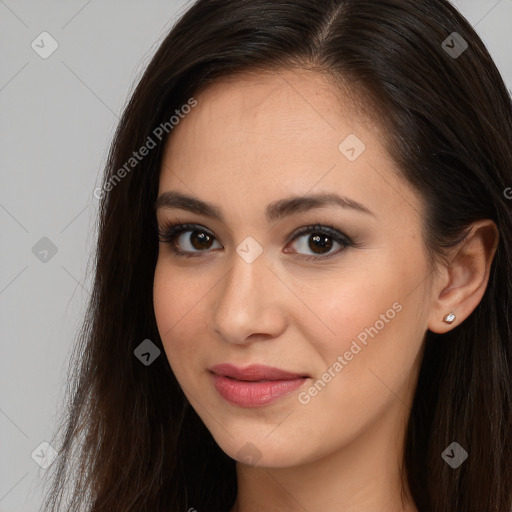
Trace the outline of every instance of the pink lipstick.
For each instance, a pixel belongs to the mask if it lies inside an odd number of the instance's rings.
[[[294,373],[276,368],[260,365],[251,365],[242,369],[229,364],[219,364],[210,368],[212,380],[215,388],[222,397],[231,404],[243,407],[256,407],[269,404],[291,393],[303,385],[310,376]]]

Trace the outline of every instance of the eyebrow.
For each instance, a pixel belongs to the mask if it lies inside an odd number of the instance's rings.
[[[306,212],[313,209],[333,205],[354,210],[374,216],[376,215],[365,206],[358,202],[335,193],[319,193],[317,194],[302,196],[293,196],[275,201],[269,204],[266,209],[266,217],[269,222],[281,219],[294,214]],[[166,191],[161,194],[154,203],[154,207],[155,211],[161,208],[176,208],[213,218],[225,223],[224,216],[220,207],[191,196],[186,195],[176,191]]]

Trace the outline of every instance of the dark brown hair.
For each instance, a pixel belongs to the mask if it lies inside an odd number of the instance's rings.
[[[376,118],[386,137],[386,147],[399,172],[425,201],[424,242],[433,258],[463,239],[470,222],[490,218],[497,224],[500,238],[485,295],[471,316],[443,336],[427,331],[423,360],[406,435],[403,476],[420,512],[507,512],[512,509],[512,253],[512,203],[503,192],[512,185],[512,105],[510,95],[484,44],[464,17],[446,0],[198,0],[184,13],[158,48],[125,109],[110,149],[101,198],[93,293],[74,353],[66,414],[60,427],[59,456],[52,467],[55,475],[43,510],[147,512],[199,511],[226,512],[234,502],[237,490],[235,461],[223,453],[184,396],[165,356],[146,367],[134,355],[134,349],[147,338],[163,350],[154,315],[152,291],[158,244],[154,207],[165,138],[112,187],[112,177],[175,111],[219,77],[257,68],[269,70],[298,67],[316,71],[351,90]],[[469,452],[469,458],[456,470],[447,465],[440,455],[454,440]],[[460,56],[451,55],[443,43],[455,31],[469,44]]]

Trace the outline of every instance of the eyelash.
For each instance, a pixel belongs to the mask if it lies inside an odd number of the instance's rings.
[[[210,252],[207,250],[194,252],[178,250],[176,242],[176,238],[183,233],[189,231],[198,231],[215,238],[214,234],[202,226],[197,224],[185,223],[176,222],[176,223],[169,222],[158,228],[158,241],[169,244],[174,254],[180,257],[188,258],[197,257],[203,257],[202,253]],[[318,223],[300,228],[293,232],[287,244],[306,234],[319,234],[326,235],[332,238],[341,245],[341,248],[327,256],[302,256],[301,259],[314,261],[325,260],[338,254],[350,247],[355,247],[356,243],[343,233],[332,225],[324,225]]]

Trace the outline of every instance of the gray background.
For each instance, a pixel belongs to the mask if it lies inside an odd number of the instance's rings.
[[[1,347],[0,368],[0,512],[37,512],[41,503],[41,477],[44,471],[30,456],[41,442],[51,439],[65,391],[68,358],[91,288],[90,258],[96,236],[95,223],[98,205],[92,191],[98,186],[110,143],[120,114],[136,81],[178,14],[187,7],[182,0],[118,1],[28,1],[0,0],[0,35],[2,54],[0,74],[0,155],[1,160],[0,223],[2,234],[0,274]],[[478,31],[500,69],[509,89],[512,85],[512,0],[459,0],[454,3]],[[44,31],[50,33],[60,46],[49,58],[43,60],[30,45]],[[34,254],[46,248],[35,244],[45,236],[57,247],[57,252]]]

